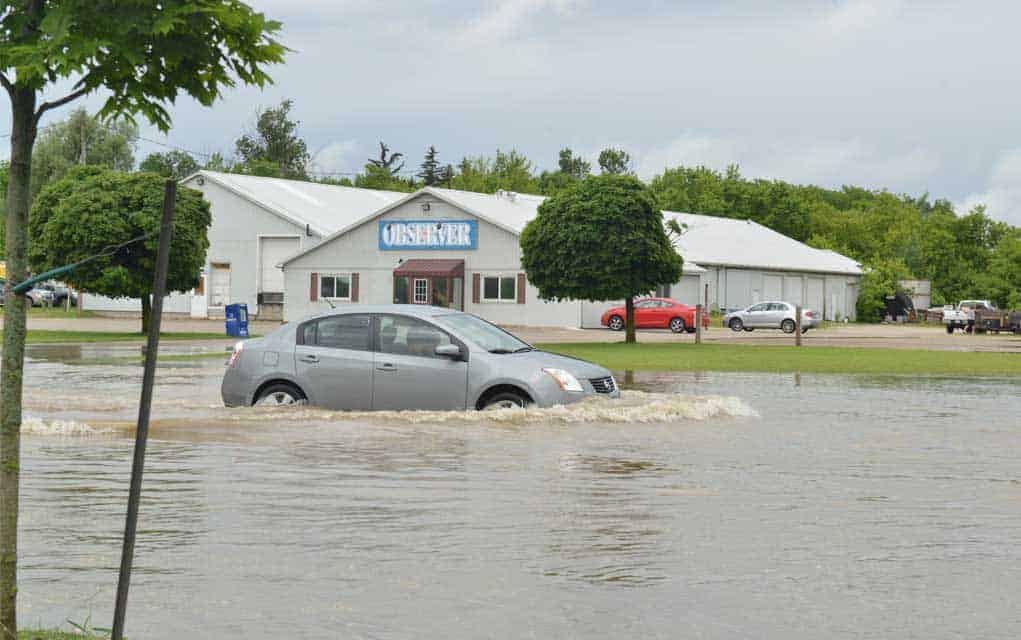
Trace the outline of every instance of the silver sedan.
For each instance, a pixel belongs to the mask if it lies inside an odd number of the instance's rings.
[[[759,302],[744,309],[728,313],[723,320],[723,325],[735,331],[752,331],[756,329],[779,329],[786,333],[794,333],[796,329],[796,306],[786,302]],[[810,309],[802,309],[801,327],[803,333],[812,328],[818,327],[821,323],[821,314]]]
[[[237,343],[228,361],[220,392],[226,406],[307,403],[339,410],[403,410],[408,409],[457,410],[568,404],[592,395],[616,399],[621,394],[609,370],[589,362],[537,350],[500,328],[473,315],[442,308],[413,305],[349,305],[284,326],[265,337]]]

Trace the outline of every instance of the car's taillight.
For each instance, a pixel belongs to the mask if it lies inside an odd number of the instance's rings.
[[[244,344],[241,340],[235,344],[233,351],[227,364],[227,368],[234,368],[243,350]]]

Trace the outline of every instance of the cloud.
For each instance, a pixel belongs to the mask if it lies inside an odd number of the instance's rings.
[[[360,167],[354,157],[354,153],[358,147],[356,140],[346,140],[344,141],[330,142],[314,153],[309,164],[310,171],[317,173],[338,173],[359,171]]]
[[[558,16],[565,16],[573,14],[587,4],[587,0],[502,0],[494,9],[470,21],[467,27],[460,34],[462,42],[469,45],[477,45],[492,44],[506,39],[520,32],[534,18],[547,14]]]
[[[902,0],[850,0],[841,3],[826,16],[825,23],[830,33],[839,36],[846,36],[859,32],[871,30],[891,22],[897,17],[901,10],[903,4]]]
[[[987,215],[995,219],[1005,221],[1017,226],[1021,226],[1021,147],[1002,152],[994,165],[983,189],[962,198],[954,207],[960,213],[966,213],[976,206],[985,204]]]
[[[944,163],[939,154],[922,147],[894,148],[884,147],[857,137],[835,138],[750,134],[691,133],[681,134],[669,143],[641,155],[638,162],[638,174],[648,179],[667,167],[703,165],[720,170],[731,164],[739,165],[744,176],[751,178],[779,179],[797,183],[817,184],[834,187],[850,184],[875,188],[897,185],[898,189],[912,188],[924,192],[928,183]]]

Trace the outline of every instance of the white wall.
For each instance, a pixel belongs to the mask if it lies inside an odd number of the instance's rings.
[[[539,300],[537,289],[527,284],[524,304],[506,302],[472,304],[472,274],[521,274],[521,252],[517,235],[478,219],[478,247],[473,250],[380,250],[378,246],[378,219],[438,220],[443,219],[474,219],[471,215],[428,194],[424,194],[379,217],[362,224],[287,265],[285,269],[285,293],[284,320],[290,321],[330,308],[326,301],[310,301],[310,278],[312,273],[359,273],[359,304],[389,304],[393,302],[393,272],[402,259],[463,259],[465,263],[464,310],[500,324],[542,326],[580,326],[581,307],[577,302],[546,303]],[[430,211],[420,209],[423,202],[430,202]]]
[[[141,313],[141,301],[136,298],[110,298],[87,293],[79,294],[79,303],[83,310],[107,312]],[[188,293],[174,293],[164,298],[163,311],[169,313],[190,313],[192,295]]]
[[[826,319],[839,320],[845,317],[854,320],[856,316],[855,310],[859,277],[795,272],[785,272],[730,268],[721,266],[704,266],[707,270],[703,277],[703,283],[710,286],[710,307],[725,308],[729,310],[738,309],[762,300],[782,300],[824,312]]]

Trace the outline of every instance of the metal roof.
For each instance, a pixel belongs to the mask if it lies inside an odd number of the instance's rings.
[[[432,195],[512,233],[520,234],[526,224],[536,216],[539,205],[546,199],[542,196],[501,192],[491,194],[427,187],[410,194],[283,179],[222,173],[203,170],[181,181],[186,183],[201,175],[244,198],[302,227],[307,224],[317,234],[324,237],[322,242],[288,258],[284,264],[324,245],[332,239],[424,193]],[[861,265],[850,258],[829,250],[816,249],[752,221],[739,219],[663,211],[664,218],[674,218],[687,225],[687,230],[677,243],[679,253],[685,258],[685,272],[700,273],[702,265],[857,275],[862,273]]]
[[[685,259],[702,265],[753,268],[786,271],[799,271],[851,275],[862,275],[861,265],[852,259],[830,250],[816,249],[753,221],[664,211],[664,218],[673,218],[688,227],[676,243],[678,250]]]
[[[350,222],[405,197],[406,193],[350,187],[276,178],[244,175],[202,170],[184,179],[181,183],[187,183],[200,176],[217,184],[269,211],[301,227],[309,226],[317,235],[325,236],[345,226]]]

